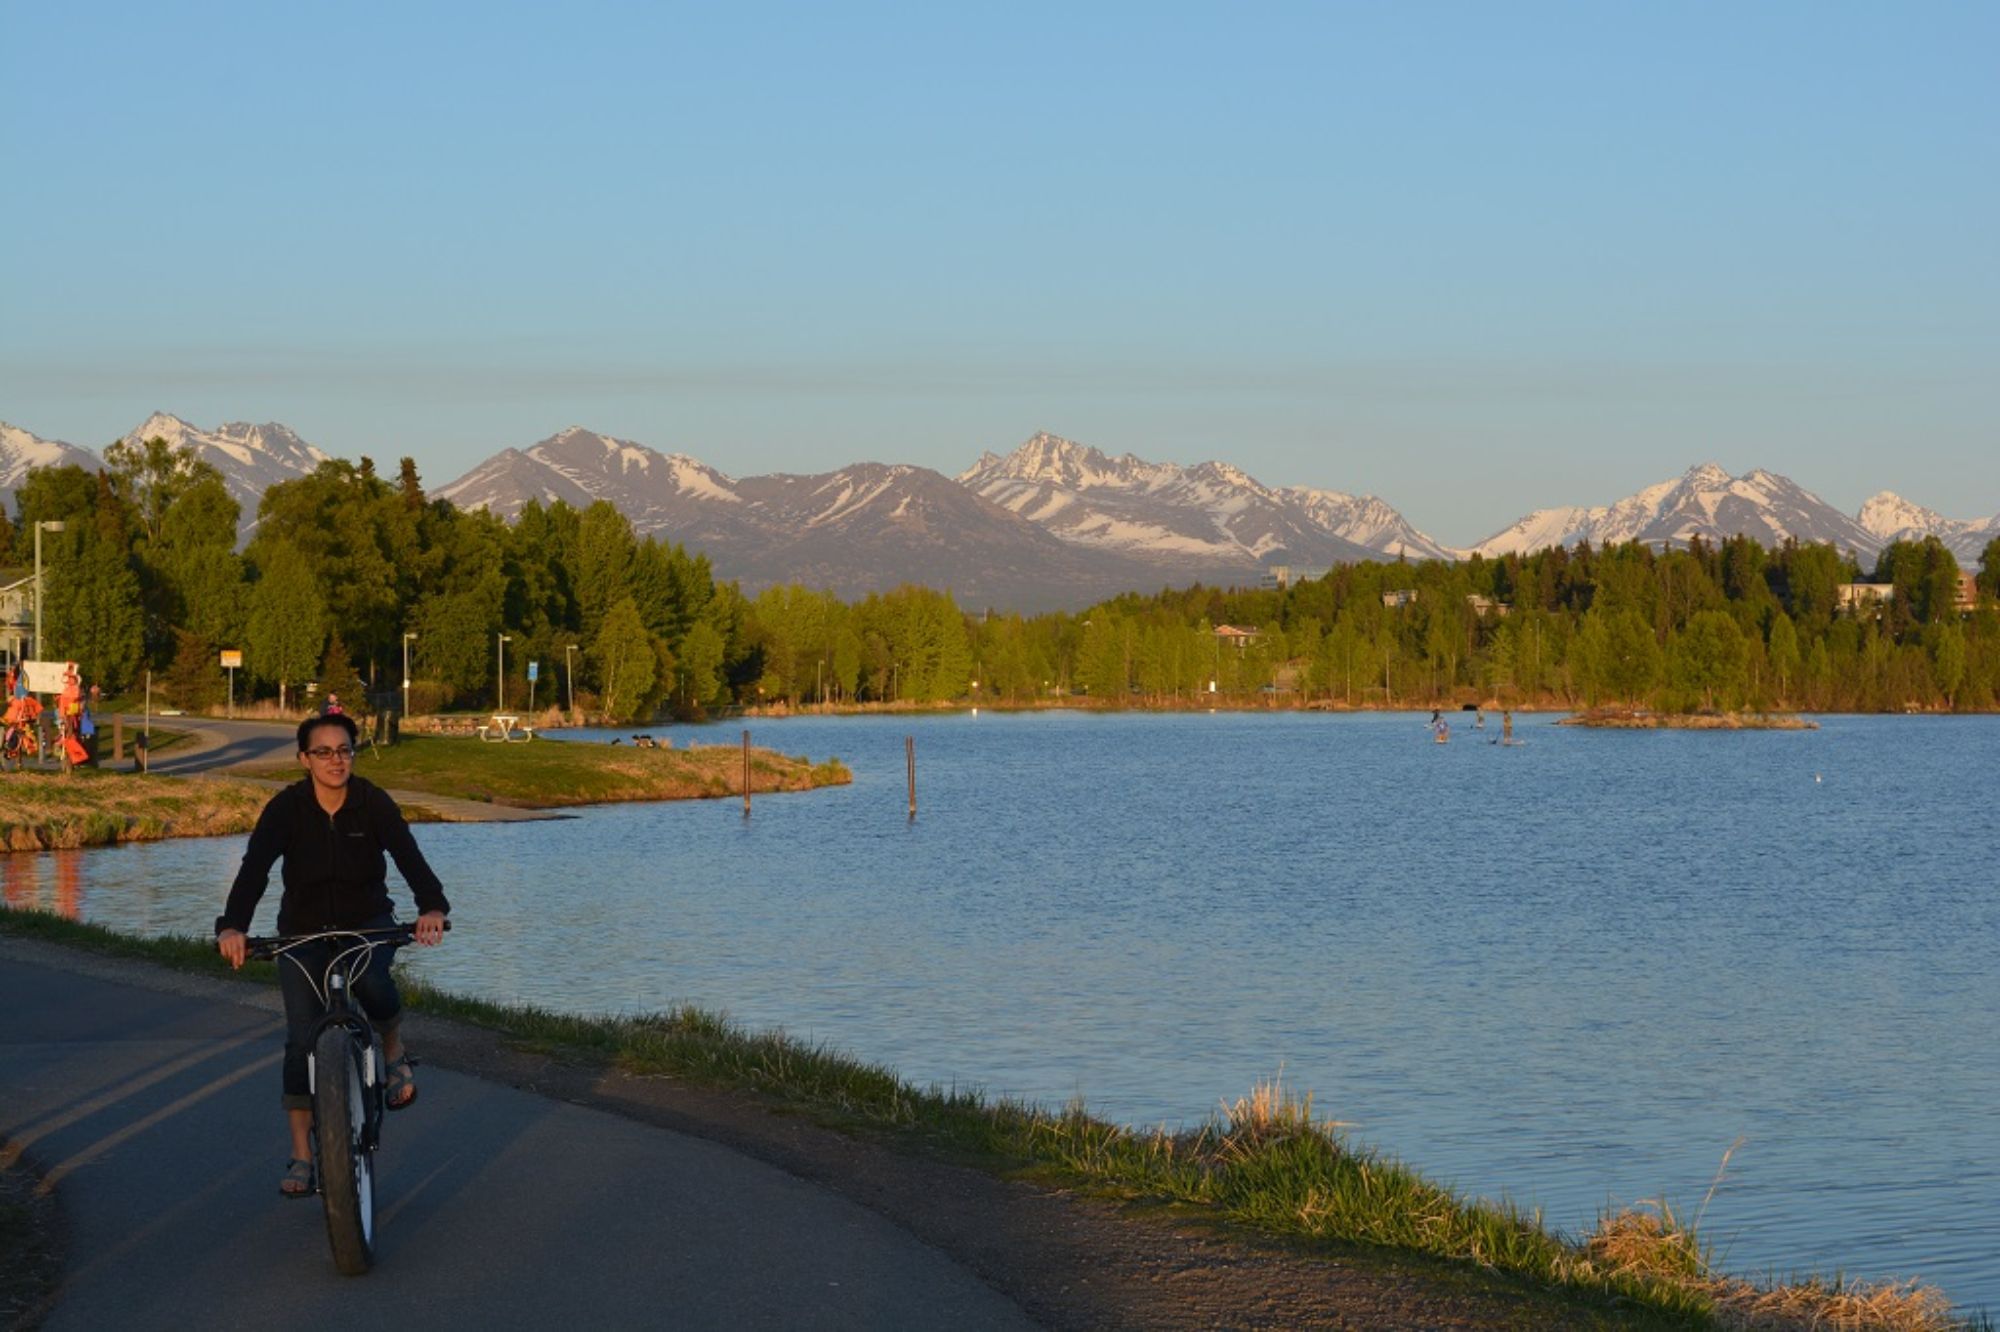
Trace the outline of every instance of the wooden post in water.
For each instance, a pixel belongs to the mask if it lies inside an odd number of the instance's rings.
[[[916,762],[913,736],[906,736],[906,759],[908,786],[908,812],[911,819],[916,817],[917,809]]]
[[[742,779],[743,813],[746,818],[751,814],[751,762],[750,751],[751,743],[749,730],[745,729],[742,734]]]

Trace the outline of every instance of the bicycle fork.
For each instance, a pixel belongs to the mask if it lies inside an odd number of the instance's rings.
[[[328,976],[327,1011],[312,1029],[307,1054],[308,1094],[316,1097],[318,1087],[317,1046],[318,1034],[330,1026],[338,1025],[348,1029],[359,1049],[359,1061],[363,1088],[362,1149],[372,1153],[379,1145],[383,1107],[379,1087],[383,1074],[383,1063],[379,1039],[365,1017],[357,1017],[349,1001],[345,977],[337,969]]]

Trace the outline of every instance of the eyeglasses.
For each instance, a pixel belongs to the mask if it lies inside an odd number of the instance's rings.
[[[328,761],[336,758],[344,761],[352,758],[356,751],[350,746],[343,745],[335,747],[321,746],[312,748],[305,751],[311,758],[322,761]]]

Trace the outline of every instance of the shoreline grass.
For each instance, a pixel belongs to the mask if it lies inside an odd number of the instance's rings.
[[[405,734],[394,746],[366,747],[355,757],[353,771],[380,786],[450,798],[526,808],[553,808],[602,803],[731,797],[741,795],[742,750],[734,745],[658,748],[555,742],[496,744],[468,738]],[[750,754],[752,795],[800,791],[851,783],[851,772],[835,758],[820,763],[753,747]],[[255,775],[291,780],[299,776],[296,763],[255,770]]]
[[[179,837],[230,835],[250,832],[271,791],[258,783],[215,776],[184,777],[142,776],[80,767],[66,774],[39,771],[0,773],[0,852],[56,850]]]
[[[1959,1317],[1936,1289],[1905,1282],[1863,1283],[1816,1277],[1756,1283],[1718,1272],[1697,1231],[1662,1201],[1606,1213],[1591,1232],[1575,1238],[1548,1229],[1539,1215],[1508,1204],[1466,1199],[1395,1159],[1349,1141],[1339,1125],[1276,1080],[1261,1084],[1191,1131],[1132,1130],[1097,1119],[1079,1102],[1056,1111],[959,1088],[914,1088],[890,1070],[775,1031],[754,1032],[694,1007],[636,1017],[581,1017],[455,995],[410,980],[403,987],[410,1009],[480,1026],[526,1048],[757,1095],[834,1127],[1002,1174],[1175,1207],[1268,1237],[1371,1248],[1494,1270],[1595,1308],[1650,1313],[1687,1326],[1992,1331],[1986,1316]],[[0,911],[0,931],[220,976],[233,976],[208,941],[185,938],[144,939],[36,912]],[[248,967],[240,978],[270,982],[271,971]]]
[[[734,746],[658,749],[562,744],[492,745],[474,741],[407,736],[400,744],[357,756],[354,771],[385,787],[508,807],[552,808],[601,803],[734,797],[741,794],[742,751]],[[140,774],[98,768],[0,773],[0,854],[103,846],[128,842],[249,833],[273,791],[261,782],[297,780],[300,769],[292,763],[272,765],[240,776]],[[836,758],[818,762],[754,748],[750,753],[753,796],[849,784],[853,774]],[[446,820],[419,802],[407,802],[406,814],[414,823]]]

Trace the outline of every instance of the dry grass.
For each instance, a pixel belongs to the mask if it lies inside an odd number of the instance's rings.
[[[1693,1226],[1684,1224],[1666,1203],[1654,1199],[1605,1215],[1580,1245],[1586,1266],[1600,1273],[1621,1274],[1676,1285],[1709,1301],[1715,1325],[1747,1332],[1945,1332],[1965,1326],[1941,1291],[1916,1281],[1849,1282],[1817,1278],[1761,1284],[1715,1272]]]
[[[142,776],[79,769],[71,773],[33,772],[0,774],[0,851],[38,851],[177,837],[226,835],[250,831],[270,792],[266,787],[226,778]]]

